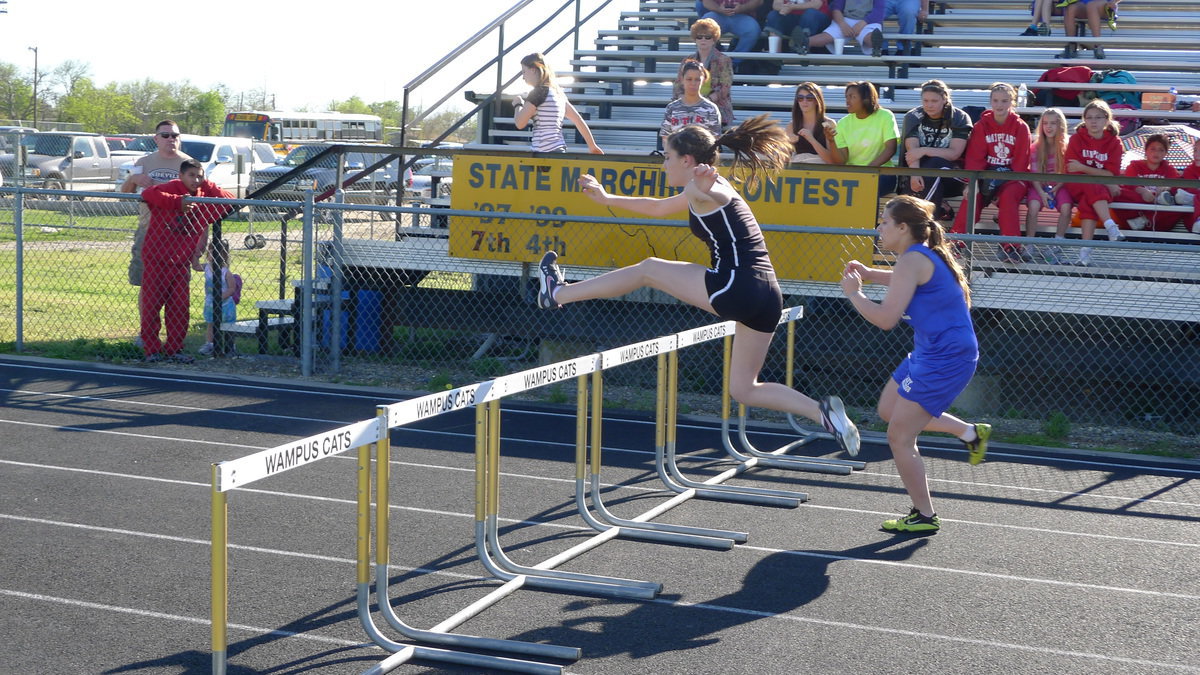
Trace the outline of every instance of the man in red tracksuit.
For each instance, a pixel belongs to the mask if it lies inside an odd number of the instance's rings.
[[[1015,91],[1008,83],[992,84],[990,97],[991,109],[984,112],[972,129],[964,154],[964,168],[971,170],[1005,170],[1028,173],[1031,139],[1029,127],[1013,110]],[[1027,190],[1026,182],[1018,180],[992,181],[984,183],[1000,183],[986,198],[977,197],[974,217],[977,221],[986,201],[997,200],[999,208],[999,223],[1001,236],[1022,236],[1019,214],[1019,205]],[[999,259],[1006,262],[1018,262],[1031,259],[1019,244],[1002,244],[998,252]],[[956,216],[952,231],[958,233],[966,232],[966,201]]]
[[[215,197],[233,199],[234,195],[205,180],[204,167],[193,159],[182,161],[179,178],[144,190],[141,196],[150,209],[150,218],[141,254],[144,266],[140,304],[141,336],[147,362],[166,360],[189,364],[195,359],[181,351],[190,319],[190,269],[204,270],[199,261],[206,242],[208,225],[230,212],[231,207],[185,202],[187,196]],[[160,311],[166,324],[167,339],[164,344],[160,339]]]

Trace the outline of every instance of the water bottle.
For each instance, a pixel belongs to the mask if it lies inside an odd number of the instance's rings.
[[[1055,210],[1057,205],[1054,196],[1054,192],[1053,188],[1049,187],[1043,187],[1047,197],[1046,204],[1046,208],[1049,210]]]
[[[1027,106],[1028,96],[1028,89],[1025,83],[1023,81],[1018,88],[1015,104],[1018,107],[1023,107]]]

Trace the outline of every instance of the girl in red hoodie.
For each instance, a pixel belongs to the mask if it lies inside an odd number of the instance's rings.
[[[1170,141],[1165,134],[1153,134],[1146,139],[1144,149],[1145,159],[1131,161],[1124,171],[1125,176],[1140,178],[1154,178],[1175,179],[1179,177],[1179,173],[1165,158],[1169,150]],[[1141,230],[1147,227],[1153,231],[1170,231],[1182,216],[1177,212],[1153,210],[1112,209],[1116,214],[1125,220],[1130,229]],[[1170,188],[1162,188],[1135,184],[1122,186],[1115,201],[1148,204],[1165,203],[1170,196]]]
[[[1016,92],[1010,84],[996,83],[990,87],[991,110],[985,111],[972,129],[964,155],[964,167],[969,170],[995,170],[1025,172],[1029,170],[1030,131],[1026,123],[1012,111]],[[1016,180],[1001,181],[993,179],[983,182],[984,186],[992,188],[987,195],[977,197],[974,217],[976,222],[986,202],[996,200],[999,206],[999,221],[1001,236],[1021,237],[1019,205],[1028,188],[1024,181]],[[1020,245],[1005,243],[998,251],[999,260],[1018,263],[1023,259],[1031,259]],[[960,208],[953,225],[953,233],[966,232],[966,208]]]
[[[1068,145],[1065,157],[1067,174],[1102,176],[1117,176],[1122,162],[1123,148],[1119,136],[1119,128],[1107,103],[1102,99],[1094,99],[1085,106],[1083,113],[1083,122],[1077,125]],[[1102,219],[1110,240],[1119,240],[1123,238],[1116,223],[1111,218],[1109,203],[1119,192],[1118,186],[1092,183],[1084,184],[1068,183],[1066,187],[1080,213],[1082,240],[1093,240],[1097,221]],[[1090,264],[1090,248],[1084,247],[1079,249],[1079,257],[1075,264],[1085,266]]]

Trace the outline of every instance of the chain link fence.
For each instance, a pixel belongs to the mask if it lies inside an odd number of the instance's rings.
[[[419,371],[430,388],[463,383],[711,323],[715,318],[652,290],[545,311],[535,308],[536,262],[549,247],[560,251],[567,280],[591,277],[619,263],[648,246],[658,257],[708,261],[681,220],[658,224],[659,238],[650,236],[647,223],[629,218],[593,217],[581,228],[568,213],[552,208],[500,215],[469,199],[466,209],[450,209],[446,195],[457,175],[448,170],[414,189],[399,164],[306,209],[304,198],[389,157],[381,154],[333,162],[334,180],[290,177],[275,191],[232,202],[238,209],[220,222],[221,237],[230,243],[229,268],[243,281],[233,321],[221,326],[241,357],[294,364],[297,374],[335,374],[352,365],[384,372]],[[1072,422],[1196,434],[1200,428],[1200,252],[1195,244],[1094,241],[1091,267],[1044,264],[1040,254],[1048,241],[964,234],[981,356],[976,378],[955,406],[966,414],[1046,420],[1059,414]],[[0,187],[0,337],[4,350],[81,359],[137,360],[143,355],[133,342],[139,331],[139,290],[127,278],[140,201],[136,195],[53,192]],[[840,394],[850,406],[871,411],[885,378],[912,346],[911,331],[905,326],[882,332],[858,317],[829,275],[852,257],[888,266],[891,256],[874,250],[870,230],[795,226],[762,218],[776,267],[803,265],[807,275],[780,278],[787,305],[804,304],[807,314],[798,324],[795,387],[811,395]],[[711,343],[683,354],[680,387],[691,394],[718,394],[721,386],[721,346]],[[193,269],[184,290],[189,306],[183,351],[195,355],[205,342],[203,274]],[[625,403],[654,400],[653,360],[606,373],[607,385],[628,388]],[[784,334],[780,330],[762,378],[785,380]],[[1022,241],[1037,259],[1020,263],[999,261],[998,244]],[[568,383],[549,395],[567,400],[574,388]],[[1070,253],[1079,239],[1055,242]],[[256,190],[270,182],[255,176]],[[877,300],[885,289],[868,287]]]

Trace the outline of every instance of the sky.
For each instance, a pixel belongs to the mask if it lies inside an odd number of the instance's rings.
[[[276,109],[324,110],[328,103],[357,95],[366,102],[402,99],[405,84],[515,4],[516,0],[361,0],[357,3],[321,2],[314,0],[210,0],[188,3],[130,0],[115,3],[92,0],[9,0],[0,19],[0,62],[12,64],[26,75],[32,74],[35,54],[27,48],[37,47],[38,69],[43,75],[69,59],[87,64],[94,84],[143,80],[186,81],[204,90],[223,84],[235,92],[262,90],[275,97]],[[496,52],[499,38],[493,33],[479,46],[454,61],[456,67],[412,92],[415,102],[429,106]],[[513,19],[504,31],[510,43],[535,25],[533,10],[544,16],[561,4],[563,0],[536,0],[523,18]],[[514,49],[514,59],[549,46],[550,27]],[[549,54],[554,68],[568,69],[569,52],[561,48]],[[495,85],[494,69],[475,82],[477,91],[490,91]],[[616,26],[615,7],[593,29]],[[573,18],[572,9],[552,28],[555,38]],[[449,102],[461,110],[466,103],[458,93]],[[618,0],[612,4],[627,10],[637,2]],[[584,0],[585,11],[598,5],[598,0]],[[343,7],[359,7],[359,15],[343,12]]]

